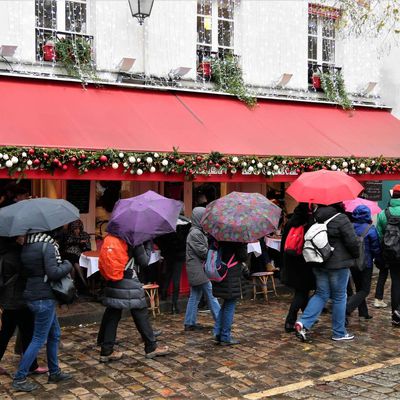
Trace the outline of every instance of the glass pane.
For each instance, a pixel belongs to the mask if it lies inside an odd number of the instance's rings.
[[[308,27],[308,33],[312,35],[317,35],[317,24],[318,22],[317,17],[318,16],[309,14]]]
[[[218,0],[218,16],[219,18],[232,19],[234,18],[234,6],[235,0]]]
[[[335,63],[335,41],[330,39],[323,39],[322,48],[322,58],[323,62]]]
[[[57,3],[55,0],[35,0],[35,4],[36,26],[49,29],[56,29],[57,25],[56,26]]]
[[[198,16],[197,19],[197,41],[198,43],[211,44],[212,36],[212,30],[211,17],[202,17]]]
[[[212,0],[198,0],[197,3],[197,14],[208,15],[212,15]]]
[[[334,38],[335,38],[335,22],[333,19],[329,18],[324,18],[322,19],[323,27],[322,25],[323,33],[323,37]]]
[[[86,3],[81,3],[70,1],[66,1],[65,6],[65,29],[68,31],[82,33],[86,33],[86,20],[87,16],[86,11]]]
[[[219,46],[223,46],[232,47],[234,46],[234,23],[231,21],[219,20],[218,23],[218,42]]]
[[[309,36],[308,39],[308,59],[313,60],[317,60],[317,37],[311,36]]]

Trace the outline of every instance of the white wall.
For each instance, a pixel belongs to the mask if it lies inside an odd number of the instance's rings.
[[[393,107],[393,115],[400,119],[400,47],[393,47],[391,53],[384,58],[380,71],[380,80],[381,92],[383,99],[389,106]]]

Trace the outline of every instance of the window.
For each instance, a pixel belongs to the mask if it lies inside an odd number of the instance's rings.
[[[209,62],[212,55],[217,55],[222,58],[226,53],[234,54],[234,22],[235,2],[238,0],[197,0],[197,54],[198,66],[201,66],[203,62]]]
[[[92,37],[86,36],[87,30],[87,0],[35,0],[36,32],[36,59],[42,61],[51,61],[51,59],[46,58],[43,53],[43,46],[49,41],[53,42],[58,38],[62,37],[67,38],[80,36],[81,37],[87,37],[90,41]]]
[[[311,82],[312,73],[319,69],[323,71],[331,68],[335,66],[335,52],[336,20],[339,16],[339,11],[332,8],[310,4],[309,7],[308,30],[308,62],[309,82]]]

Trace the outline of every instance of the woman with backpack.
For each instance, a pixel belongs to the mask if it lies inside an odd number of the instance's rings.
[[[294,325],[297,319],[297,315],[300,309],[304,311],[307,305],[310,295],[310,291],[315,289],[315,277],[310,264],[306,263],[302,254],[302,246],[304,242],[304,234],[313,223],[313,218],[312,213],[307,203],[300,203],[294,210],[293,214],[286,224],[283,232],[281,244],[282,253],[281,282],[286,285],[294,289],[294,295],[287,315],[285,321],[285,332],[295,332]],[[300,233],[301,237],[296,237]]]
[[[237,264],[227,270],[225,278],[220,282],[213,282],[213,293],[215,297],[224,299],[214,327],[214,336],[216,343],[225,346],[236,345],[241,342],[231,337],[231,329],[233,321],[237,299],[241,297],[241,281],[242,273],[245,277],[249,277],[249,271],[246,264],[248,256],[246,243],[230,242],[217,242],[221,252],[221,261],[227,264],[232,257]]]
[[[352,216],[353,224],[357,235],[363,238],[364,244],[364,268],[361,270],[355,267],[351,267],[351,273],[354,283],[357,292],[347,299],[346,313],[348,316],[358,307],[359,316],[368,319],[373,318],[369,314],[366,299],[370,292],[374,258],[377,265],[381,265],[381,248],[376,228],[372,225],[371,212],[369,208],[363,204],[354,209]]]
[[[347,216],[341,203],[329,205],[318,205],[314,215],[316,221],[320,224],[326,223],[328,245],[332,250],[330,256],[324,262],[312,262],[313,271],[316,278],[316,289],[301,317],[295,324],[296,336],[303,341],[307,341],[307,332],[314,325],[329,298],[332,300],[332,340],[338,341],[354,339],[354,335],[349,334],[346,330],[345,326],[347,291],[347,286],[350,274],[350,269],[355,263],[355,259],[359,257],[360,252],[359,247],[359,242],[352,224]],[[310,233],[315,224],[308,229]]]

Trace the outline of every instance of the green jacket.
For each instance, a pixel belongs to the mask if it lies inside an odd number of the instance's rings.
[[[383,237],[387,222],[387,219],[385,213],[385,209],[378,214],[377,221],[377,226],[376,226],[378,234],[380,239],[384,238]],[[394,216],[399,216],[400,218],[400,198],[394,198],[396,199],[391,199],[389,205],[389,209],[390,213]]]

